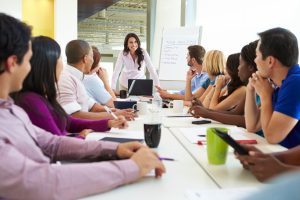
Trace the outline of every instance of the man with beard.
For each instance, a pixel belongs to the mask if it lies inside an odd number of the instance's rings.
[[[207,81],[208,77],[207,73],[203,71],[203,65],[202,67],[203,59],[205,54],[205,50],[202,46],[198,45],[193,45],[186,48],[188,49],[187,58],[186,56],[187,61],[187,65],[190,67],[187,73],[186,79],[186,83],[190,88],[190,90],[192,93],[201,87],[203,88],[203,92],[204,92],[206,88],[205,88],[201,86]],[[185,100],[185,93],[188,92],[184,89],[177,93],[172,94],[165,90],[159,87],[156,87],[162,98],[167,99],[181,100]]]

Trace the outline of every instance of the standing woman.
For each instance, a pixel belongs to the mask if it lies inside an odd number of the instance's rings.
[[[123,89],[128,90],[128,79],[145,79],[145,65],[150,72],[150,76],[153,80],[155,86],[160,86],[158,76],[152,63],[149,55],[146,50],[142,49],[141,47],[140,41],[137,35],[133,33],[129,33],[125,38],[124,43],[124,49],[119,54],[117,60],[112,78],[112,88],[116,94],[117,81],[119,77],[119,82],[120,87],[118,88],[121,90]],[[123,66],[123,71],[122,69]]]

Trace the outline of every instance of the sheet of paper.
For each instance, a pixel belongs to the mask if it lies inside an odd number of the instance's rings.
[[[112,128],[109,132],[105,132],[108,133],[112,136],[113,135],[125,136],[131,138],[139,138],[144,136],[143,134],[143,130],[134,130],[122,129]]]
[[[211,126],[212,125],[205,125],[207,126],[198,127],[180,128],[179,129],[181,133],[185,136],[187,140],[191,142],[197,144],[199,140],[200,141],[205,143],[206,141],[206,129],[209,127],[219,127],[215,125]],[[239,128],[238,127],[222,125],[222,127],[230,128],[229,129],[229,135],[230,135],[236,140],[246,140],[251,139],[244,135],[243,136],[244,131]]]
[[[239,200],[249,196],[254,193],[258,190],[257,188],[249,187],[245,188],[240,188],[224,189],[204,190],[193,190],[189,189],[184,193],[185,197],[189,200]]]
[[[140,139],[144,139],[144,135],[143,130],[136,130],[120,129],[112,128],[110,131],[106,132],[99,132],[91,133],[87,135],[86,140],[99,140],[105,137],[112,137],[129,138]]]
[[[180,131],[186,138],[188,140],[192,143],[196,143],[200,140],[201,141],[206,141],[206,127],[192,127],[190,128],[179,128]]]

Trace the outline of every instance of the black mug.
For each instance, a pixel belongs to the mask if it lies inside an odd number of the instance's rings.
[[[120,90],[120,98],[122,99],[126,99],[127,97],[127,91],[125,90]]]
[[[160,141],[161,135],[161,123],[158,123],[154,124],[144,124],[144,138],[146,143],[150,148],[154,148],[158,147]]]

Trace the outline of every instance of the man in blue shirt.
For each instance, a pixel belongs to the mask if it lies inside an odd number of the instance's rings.
[[[262,128],[265,137],[268,142],[274,144],[280,143],[282,145],[288,148],[294,147],[300,144],[300,127],[299,123],[300,115],[300,69],[298,64],[298,59],[299,53],[297,39],[294,34],[287,30],[282,28],[275,28],[259,33],[260,39],[256,51],[256,57],[255,61],[257,65],[258,71],[251,76],[247,89],[245,110],[246,120],[246,127],[248,131],[254,132]],[[259,110],[255,104],[255,96],[256,92],[260,96],[261,102],[261,109]],[[276,86],[274,90],[273,84]]]
[[[202,72],[198,73],[196,71],[196,75],[192,78],[191,83],[191,90],[193,94],[198,88],[203,87],[207,81],[208,79],[209,81],[208,74],[206,72]],[[183,90],[179,91],[178,94],[185,95],[186,91],[184,88]],[[208,87],[207,85],[206,89]]]
[[[191,91],[194,92],[204,84],[208,78],[208,74],[205,72],[203,72],[202,65],[203,59],[205,54],[205,50],[202,46],[198,45],[193,45],[188,47],[188,51],[186,59],[187,59],[187,65],[190,67],[188,72],[187,73],[187,79],[188,79],[188,74],[191,74],[193,80],[185,80],[191,82]],[[185,89],[184,89],[177,93],[173,94],[172,94],[165,90],[159,87],[156,87],[162,98],[168,99],[181,100],[185,100]]]

